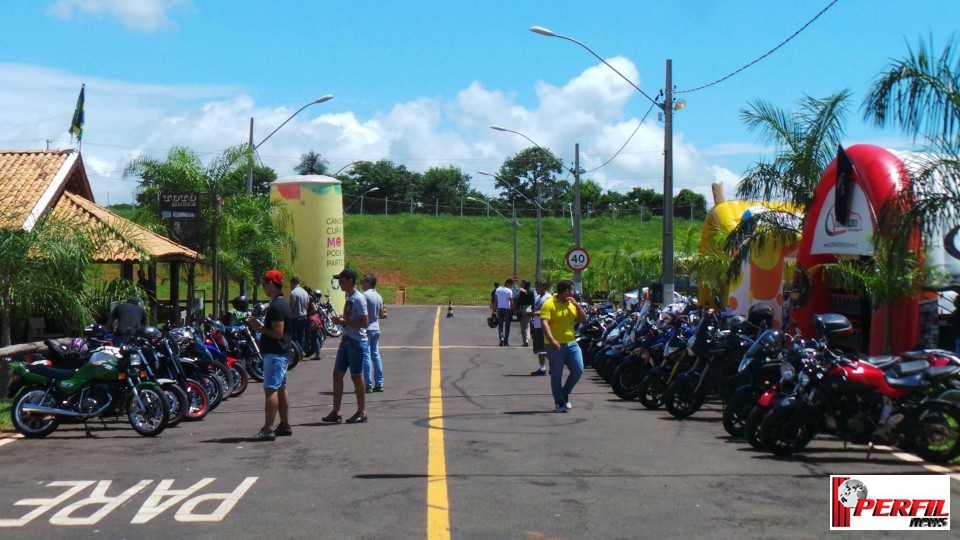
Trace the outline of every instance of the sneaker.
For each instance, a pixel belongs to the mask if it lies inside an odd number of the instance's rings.
[[[504,346],[509,347],[510,347],[510,346],[509,342],[505,340],[504,342]]]
[[[373,388],[373,392],[383,392],[383,387],[381,386],[376,386]]]
[[[326,423],[338,423],[336,424],[342,423],[343,419],[341,414],[337,414],[336,412],[332,412],[320,420]]]
[[[502,340],[500,340],[498,346],[503,347],[504,345],[504,341]]]
[[[532,372],[531,373],[532,376],[544,376],[547,374],[545,366],[540,368]]]
[[[348,424],[361,423],[366,423],[368,420],[367,416],[358,412],[352,416],[344,422]]]
[[[522,344],[523,347],[527,347],[529,346],[528,342],[524,341]]]
[[[565,409],[569,410],[572,409],[572,406],[570,402],[569,401],[565,403]]]
[[[275,441],[277,435],[271,430],[266,428],[262,428],[259,432],[252,437],[252,441]]]
[[[567,411],[567,409],[562,405],[557,405],[555,409],[555,413],[566,413]]]
[[[369,394],[369,393],[373,393],[373,389],[372,387],[370,388],[366,388],[365,392]]]
[[[275,428],[274,432],[276,436],[292,436],[292,427],[288,424],[281,423]]]

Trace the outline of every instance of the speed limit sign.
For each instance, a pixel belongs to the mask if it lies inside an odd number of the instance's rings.
[[[566,262],[569,268],[574,271],[583,271],[588,267],[590,259],[589,255],[585,249],[576,247],[567,252],[566,257]]]

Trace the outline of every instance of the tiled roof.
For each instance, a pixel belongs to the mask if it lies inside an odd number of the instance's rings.
[[[140,261],[144,253],[160,261],[183,260],[195,260],[201,257],[198,253],[137,225],[79,196],[65,191],[53,210],[54,215],[63,220],[75,221],[90,231],[100,244],[95,259],[99,262],[133,262]]]
[[[0,226],[30,228],[35,220],[46,213],[56,201],[62,191],[69,190],[89,199],[93,198],[79,154],[75,149],[61,150],[29,151],[0,151]]]

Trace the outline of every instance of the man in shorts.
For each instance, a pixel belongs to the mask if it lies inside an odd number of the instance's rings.
[[[333,375],[333,386],[334,392],[333,411],[321,420],[327,423],[343,423],[341,408],[344,385],[344,376],[349,368],[357,401],[357,412],[345,421],[348,423],[367,423],[365,407],[365,387],[363,373],[365,358],[369,356],[369,347],[366,329],[369,324],[368,310],[366,297],[356,287],[357,273],[351,269],[347,268],[333,277],[338,280],[339,286],[346,294],[346,298],[342,316],[338,316],[331,319],[334,323],[342,326],[343,331],[336,357]]]
[[[276,270],[269,270],[263,277],[262,284],[265,294],[271,299],[262,324],[252,316],[247,320],[252,329],[261,333],[260,348],[263,358],[263,388],[265,396],[265,422],[262,429],[252,438],[257,441],[274,441],[277,436],[289,436],[293,433],[288,419],[289,401],[286,387],[287,383],[286,375],[288,362],[292,355],[291,322],[291,309],[282,293],[283,278],[282,273]],[[279,411],[280,422],[274,431],[273,424]]]
[[[546,363],[547,358],[544,343],[544,338],[540,316],[543,304],[552,296],[546,291],[546,282],[541,279],[536,281],[535,286],[535,292],[531,316],[531,334],[534,354],[538,356],[539,368],[530,374],[534,376],[544,376],[547,374]]]

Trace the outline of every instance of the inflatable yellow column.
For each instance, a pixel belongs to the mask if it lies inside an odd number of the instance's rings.
[[[333,177],[318,175],[303,175],[280,178],[271,184],[271,199],[283,201],[291,213],[293,231],[297,245],[297,254],[294,260],[287,259],[303,283],[330,296],[338,311],[342,309],[345,297],[333,277],[343,269],[345,264],[342,195],[341,182]]]

